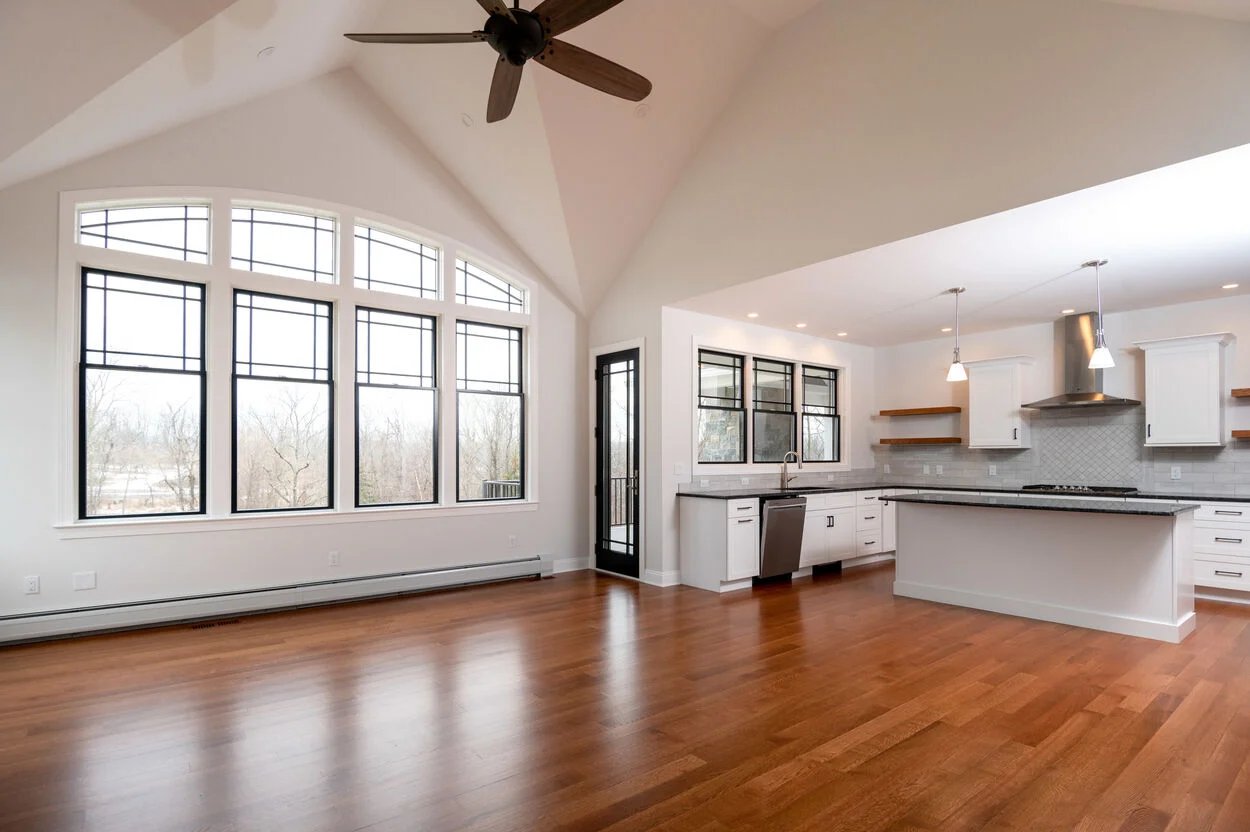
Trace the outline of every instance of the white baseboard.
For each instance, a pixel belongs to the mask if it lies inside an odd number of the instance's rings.
[[[588,555],[587,557],[560,558],[553,561],[553,572],[557,574],[578,571],[587,570],[591,568],[591,559]]]
[[[553,570],[553,560],[530,558],[502,563],[305,584],[277,588],[71,610],[0,617],[0,643],[73,635],[103,630],[109,630],[306,606],[531,576],[549,576]]]
[[[1020,599],[992,596],[979,593],[896,580],[893,592],[897,595],[999,613],[1174,643],[1179,643],[1193,631],[1196,621],[1191,611],[1177,623],[1141,619]]]
[[[680,584],[680,571],[676,570],[667,571],[653,570],[648,569],[644,571],[643,582],[648,584],[661,587],[668,587],[675,586]]]

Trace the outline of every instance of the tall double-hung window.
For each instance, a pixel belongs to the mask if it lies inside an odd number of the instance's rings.
[[[524,396],[522,362],[522,333],[521,328],[463,321],[456,322],[457,391],[457,467],[458,501],[465,502],[524,499]]]
[[[79,396],[79,516],[83,518],[192,514],[204,512],[205,382],[204,285],[86,268],[82,272]]]
[[[810,462],[841,462],[841,441],[840,418],[838,411],[838,371],[834,369],[803,365],[803,396],[802,415],[803,459]]]
[[[744,356],[700,349],[698,356],[698,377],[699,391],[697,421],[697,461],[701,463],[742,463],[746,461],[746,412],[744,402]]]

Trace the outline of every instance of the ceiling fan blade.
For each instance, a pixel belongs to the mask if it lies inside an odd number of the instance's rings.
[[[652,90],[652,84],[648,79],[635,72],[586,50],[563,41],[552,39],[547,49],[536,58],[539,62],[571,79],[601,91],[632,101],[639,101],[647,97]]]
[[[501,15],[515,22],[515,17],[505,0],[477,0],[480,6],[492,15]]]
[[[419,44],[430,43],[465,43],[485,40],[485,33],[480,31],[468,33],[351,33],[343,35],[348,39],[362,43]]]
[[[519,89],[523,67],[511,63],[501,56],[496,65],[488,100],[487,121],[492,124],[508,117],[512,111]]]
[[[554,37],[592,19],[623,1],[621,0],[546,0],[533,9],[533,13],[539,17],[549,37]]]

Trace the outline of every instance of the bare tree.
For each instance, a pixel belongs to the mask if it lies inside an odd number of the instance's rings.
[[[165,408],[158,416],[157,431],[163,453],[166,475],[159,481],[173,496],[177,511],[196,511],[199,507],[200,501],[199,466],[201,454],[201,433],[199,413],[189,413],[188,401],[175,405],[166,402]],[[158,501],[154,494],[151,499]]]
[[[242,417],[240,444],[240,505],[247,508],[302,507],[326,504],[328,500],[328,423],[324,388],[284,383],[280,388],[268,397],[261,407],[251,407]]]

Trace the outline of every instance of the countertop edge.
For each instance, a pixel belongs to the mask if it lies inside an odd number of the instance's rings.
[[[886,497],[882,500],[920,505],[934,505],[960,507],[1105,514],[1170,517],[1197,510],[1197,505],[1181,504],[1162,506],[1149,506],[1142,503],[1087,500],[1066,500],[1062,497],[1017,499],[1006,497],[961,498],[954,495],[932,495],[918,494]]]

